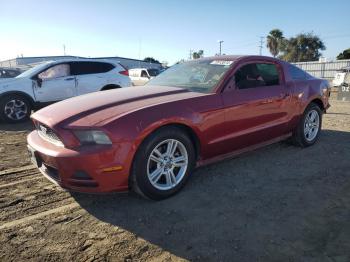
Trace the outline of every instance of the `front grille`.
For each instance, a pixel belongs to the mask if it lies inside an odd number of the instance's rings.
[[[61,140],[52,129],[45,125],[40,123],[36,123],[38,124],[36,125],[39,135],[44,139],[58,146],[63,146],[63,144]]]

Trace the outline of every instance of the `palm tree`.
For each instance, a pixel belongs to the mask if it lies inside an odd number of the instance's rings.
[[[284,37],[283,38],[283,33],[281,30],[277,29],[272,29],[267,37],[267,43],[266,45],[273,57],[276,57],[280,51],[281,43]]]
[[[204,55],[204,51],[202,50],[197,51],[199,52],[194,52],[192,55],[193,59],[197,59],[203,57]]]

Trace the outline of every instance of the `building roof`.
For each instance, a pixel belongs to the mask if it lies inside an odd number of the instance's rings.
[[[84,57],[78,56],[66,55],[64,56],[42,56],[24,57],[17,57],[12,59],[4,60],[2,61],[6,61],[18,59],[48,59],[53,58],[51,59],[58,58],[69,58],[86,59],[123,59],[135,61],[142,62],[147,62],[142,60],[137,59],[122,57],[117,56],[103,57]],[[154,63],[153,61],[152,63]],[[156,64],[158,64],[157,62]],[[159,64],[161,64],[160,62]]]

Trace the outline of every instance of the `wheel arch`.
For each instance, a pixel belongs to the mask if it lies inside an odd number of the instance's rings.
[[[308,106],[312,103],[313,103],[319,106],[322,112],[324,112],[326,108],[325,107],[323,102],[321,98],[317,98],[317,97],[312,99],[308,102],[310,103],[307,103],[303,111],[304,112]]]
[[[108,90],[121,88],[122,87],[116,84],[109,84],[104,86],[103,86],[100,91],[103,91]]]
[[[194,130],[188,125],[184,123],[176,122],[168,122],[170,123],[166,123],[153,129],[149,132],[147,134],[142,140],[139,144],[138,147],[139,148],[142,143],[151,135],[156,132],[157,132],[162,129],[166,128],[173,127],[181,129],[184,133],[188,135],[194,146],[196,155],[196,160],[198,160],[200,156],[201,146],[200,140],[198,136]]]
[[[185,124],[181,123],[168,123],[154,130],[150,135],[158,130],[162,128],[173,127],[175,127],[181,129],[184,133],[188,135],[193,144],[195,149],[196,159],[197,161],[200,157],[200,153],[201,147],[200,141],[198,136],[193,129],[189,126]]]
[[[313,99],[309,104],[314,103],[318,105],[323,112],[325,109],[324,105],[321,99],[319,98],[315,98],[317,99]]]
[[[13,95],[23,96],[25,98],[29,101],[32,107],[35,105],[35,102],[33,98],[28,94],[24,92],[18,91],[7,91],[9,92],[5,92],[0,95],[0,100],[4,98],[5,97]]]
[[[130,163],[130,173],[132,172],[133,164],[136,156],[141,146],[145,141],[148,137],[155,133],[164,128],[175,127],[181,129],[184,133],[188,135],[194,146],[195,152],[195,156],[196,162],[200,157],[201,145],[200,140],[193,128],[186,124],[178,122],[169,122],[155,128],[148,132],[137,145],[137,148],[133,153],[132,159]],[[129,187],[132,187],[133,181],[132,182],[132,177],[130,174],[128,178]]]

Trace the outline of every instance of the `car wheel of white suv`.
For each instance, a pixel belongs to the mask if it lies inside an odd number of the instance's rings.
[[[14,94],[13,95],[9,95],[4,97],[0,100],[0,118],[4,121],[10,123],[14,123],[21,122],[25,120],[29,117],[31,113],[32,107],[29,101],[24,97],[20,95]]]

